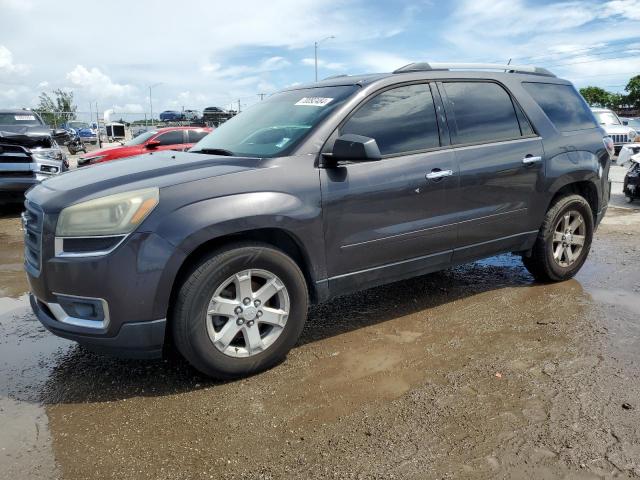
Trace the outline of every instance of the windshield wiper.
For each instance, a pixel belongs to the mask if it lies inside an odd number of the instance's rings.
[[[230,156],[234,156],[233,152],[229,150],[220,148],[201,148],[203,149],[195,150],[190,150],[191,153],[197,153],[210,154],[217,155]]]

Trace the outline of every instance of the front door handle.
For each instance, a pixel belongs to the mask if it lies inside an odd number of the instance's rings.
[[[428,180],[436,180],[445,177],[454,175],[452,170],[445,170],[435,169],[425,175]]]
[[[531,164],[538,163],[542,161],[542,156],[537,156],[527,155],[522,159],[522,163],[526,165]]]

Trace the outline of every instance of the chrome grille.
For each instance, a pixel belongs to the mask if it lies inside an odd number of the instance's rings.
[[[25,263],[34,269],[39,273],[41,268],[42,254],[42,238],[44,214],[38,206],[27,200],[25,202],[25,210],[22,214],[22,222],[24,233],[25,257]]]
[[[610,134],[612,135],[608,135],[613,139],[614,144],[618,144],[629,143],[629,140],[627,134]]]

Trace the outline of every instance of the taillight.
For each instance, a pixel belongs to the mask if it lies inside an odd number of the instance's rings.
[[[603,141],[604,145],[610,156],[610,158],[613,158],[615,151],[613,140],[609,137],[608,136],[603,138]]]

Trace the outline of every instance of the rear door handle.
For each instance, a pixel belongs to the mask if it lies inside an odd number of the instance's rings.
[[[537,163],[542,161],[542,157],[538,156],[526,155],[522,160],[523,165],[524,164],[532,164]]]
[[[454,175],[452,170],[443,170],[435,169],[425,175],[428,180],[434,180]]]

